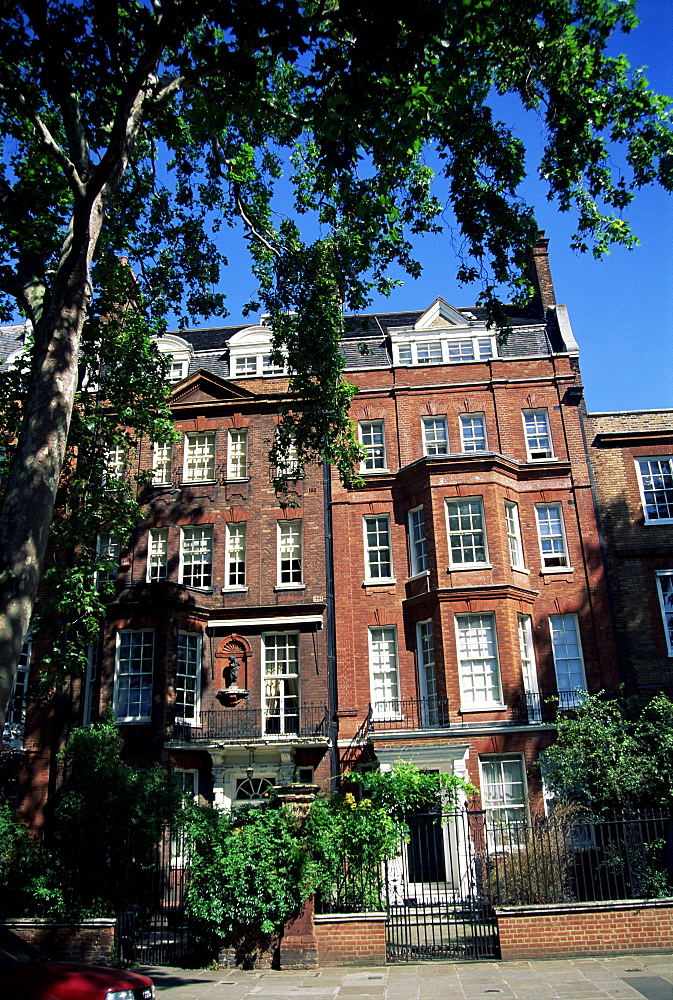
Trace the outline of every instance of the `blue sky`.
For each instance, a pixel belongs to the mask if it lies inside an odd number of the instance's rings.
[[[626,214],[642,245],[631,251],[617,249],[598,262],[589,254],[579,254],[568,248],[575,228],[572,214],[561,214],[547,200],[544,186],[535,175],[536,157],[533,149],[540,130],[536,120],[519,113],[515,119],[520,136],[531,151],[529,158],[530,175],[521,192],[534,204],[539,224],[550,240],[550,259],[558,302],[566,304],[580,351],[587,406],[590,411],[665,408],[673,408],[673,196],[656,187],[641,191]],[[447,236],[425,237],[417,243],[417,254],[424,270],[420,280],[409,280],[389,298],[375,299],[372,310],[425,309],[440,295],[457,307],[473,305],[479,290],[459,285],[454,278],[456,263]],[[627,53],[633,67],[647,66],[646,75],[653,90],[673,96],[673,0],[639,0],[638,11],[642,24],[629,35],[618,35],[614,41],[613,50]],[[231,313],[225,323],[242,321],[237,309],[253,286],[243,263],[246,253],[240,241],[231,247],[230,266],[222,277]]]

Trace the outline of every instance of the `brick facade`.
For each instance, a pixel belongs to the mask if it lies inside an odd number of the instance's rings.
[[[639,474],[639,459],[669,460],[673,466],[673,410],[589,414],[586,418],[588,449],[594,480],[608,571],[621,672],[629,691],[663,688],[673,689],[673,604],[669,609],[669,642],[657,577],[669,571],[673,575],[673,516],[649,518],[644,508],[642,486]],[[673,486],[668,485],[668,501],[673,512]]]
[[[23,940],[37,948],[50,959],[61,961],[80,962],[88,964],[108,965],[112,960],[114,953],[115,919],[98,918],[84,921],[76,926],[54,923],[50,921],[37,919],[19,919],[11,921],[2,921],[5,926]]]

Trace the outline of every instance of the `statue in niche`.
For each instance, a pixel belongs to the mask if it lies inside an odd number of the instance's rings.
[[[229,683],[229,687],[238,687],[238,662],[236,654],[234,652],[229,656],[227,670]]]

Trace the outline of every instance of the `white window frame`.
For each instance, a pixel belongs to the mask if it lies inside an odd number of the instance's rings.
[[[374,719],[401,719],[400,684],[398,647],[396,626],[378,626],[368,628],[368,638],[370,681],[372,715]]]
[[[248,478],[248,429],[229,429],[227,436],[227,479],[232,480],[242,480]]]
[[[94,721],[92,716],[94,687],[98,678],[98,658],[99,654],[98,643],[90,643],[87,647],[87,661],[86,670],[84,678],[84,690],[82,720],[83,726],[88,726]]]
[[[202,653],[202,636],[200,632],[184,630],[178,630],[176,653],[175,685],[176,711],[175,722],[183,724],[198,727],[200,723]],[[187,706],[190,691],[190,681],[192,685],[193,705]],[[179,705],[179,692],[183,694],[181,707]],[[185,711],[188,707],[191,711],[191,715]]]
[[[263,684],[262,699],[263,733],[265,737],[298,735],[301,729],[301,650],[300,633],[296,632],[262,633],[262,656]],[[272,719],[277,719],[278,723],[270,724]],[[269,710],[272,702],[274,710]],[[276,655],[270,655],[273,650]],[[292,724],[293,718],[297,722]]]
[[[276,466],[275,475],[278,479],[282,477],[289,478],[299,478],[299,458],[297,445],[294,436],[291,436],[286,444],[286,452],[283,463]]]
[[[225,573],[224,590],[247,590],[247,567],[246,563],[247,545],[247,521],[231,522],[226,524],[225,560]],[[235,582],[231,582],[232,572],[234,566],[233,574],[236,578]]]
[[[428,554],[424,507],[420,506],[409,510],[408,515],[410,560],[412,577],[428,572]]]
[[[385,429],[385,421],[381,419],[359,421],[358,426],[359,441],[367,452],[367,457],[361,462],[360,471],[365,472],[387,472]],[[380,432],[381,443],[366,439]]]
[[[392,556],[392,544],[390,515],[385,514],[363,516],[363,526],[365,583],[394,583]],[[380,571],[387,567],[390,572],[386,574]]]
[[[24,732],[32,647],[31,639],[27,638],[23,645],[20,655],[10,697],[7,708],[4,734],[4,738],[10,740],[22,740]]]
[[[569,709],[578,707],[583,702],[583,694],[587,688],[586,677],[578,618],[575,613],[561,615],[549,615],[549,625],[557,688],[559,695],[559,709]],[[574,640],[576,655],[568,656],[567,644],[563,641],[565,636],[570,636]],[[576,683],[570,688],[572,672],[569,664],[575,664]]]
[[[489,567],[489,560],[483,497],[457,497],[447,498],[445,502],[449,564],[452,570],[483,568]],[[454,555],[461,553],[467,556],[472,552],[476,555],[483,551],[483,559],[456,559]],[[459,518],[459,524],[455,526],[455,518]],[[460,542],[454,546],[453,541]]]
[[[437,726],[441,722],[437,697],[437,683],[434,642],[433,624],[431,619],[427,619],[416,624],[416,639],[419,692],[422,700],[421,707],[421,720],[424,727]]]
[[[673,457],[665,456],[654,456],[644,457],[635,458],[636,468],[642,503],[645,524],[673,524]],[[646,474],[642,468],[646,462],[649,467]],[[654,462],[659,467],[655,471],[652,467]],[[652,496],[653,502],[648,503],[648,495]],[[657,478],[661,482],[656,486]],[[661,509],[665,513],[660,516]]]
[[[96,550],[98,557],[109,561],[110,565],[107,570],[96,570],[96,585],[99,589],[106,584],[115,582],[119,571],[121,552],[121,544],[119,536],[111,533],[98,533],[96,540]]]
[[[286,519],[277,521],[277,589],[295,589],[304,587],[303,576],[303,521],[299,519],[291,520]],[[282,564],[289,563],[289,567]],[[284,576],[290,578],[284,580]],[[294,564],[298,562],[298,567]]]
[[[656,577],[657,589],[661,610],[663,627],[666,640],[669,657],[673,656],[673,569],[656,571]]]
[[[115,444],[107,449],[104,462],[103,479],[104,484],[115,482],[122,482],[125,478],[128,447],[124,444]]]
[[[568,572],[571,568],[563,514],[562,502],[535,504],[536,520],[541,562],[541,569],[542,573],[561,572]],[[558,530],[553,530],[555,526],[545,512],[551,512],[554,508],[557,512],[558,517],[554,519],[558,524]]]
[[[166,485],[171,483],[172,479],[173,442],[167,442],[163,443],[155,442],[153,446],[153,457],[152,480],[152,485]]]
[[[462,413],[459,417],[460,422],[461,444],[462,452],[466,453],[483,452],[488,450],[488,444],[485,415],[482,411],[473,413]],[[482,432],[478,437],[473,433],[476,426],[480,426]],[[483,446],[476,446],[474,442],[478,440],[483,440]]]
[[[459,672],[462,711],[500,710],[504,709],[495,616],[493,612],[455,614],[456,644]],[[482,677],[482,697],[477,697],[477,685],[475,681]]]
[[[542,721],[542,716],[537,669],[533,639],[531,615],[518,614],[517,621],[523,685],[526,698],[528,721],[532,723],[538,723]]]
[[[554,458],[554,454],[548,410],[547,408],[537,408],[522,410],[522,417],[526,446],[527,458],[529,462],[542,461],[547,461]]]
[[[446,415],[438,415],[422,417],[423,433],[424,454],[429,457],[441,456],[449,454],[449,441],[448,424]],[[440,431],[439,437],[436,432],[438,427]],[[443,439],[440,433],[443,431]]]
[[[169,355],[168,362],[168,382],[174,384],[182,380],[188,374],[188,359],[173,358],[175,357]]]
[[[513,824],[524,826],[528,820],[528,799],[525,760],[522,754],[504,754],[502,755],[479,755],[480,782],[482,806],[486,815],[486,827],[489,846],[491,850],[508,850],[511,846],[503,832]],[[513,782],[506,774],[504,764],[518,764],[517,780]],[[515,797],[513,793],[513,786],[520,786],[521,792]],[[491,789],[500,789],[498,796],[492,796]]]
[[[472,334],[465,330],[460,333],[450,334],[439,334],[435,332],[427,336],[416,335],[393,343],[394,363],[400,366],[420,366],[477,362],[483,362],[497,357],[497,344],[495,336],[482,332]]]
[[[123,629],[116,632],[114,691],[113,696],[113,713],[117,723],[151,722],[153,694],[153,687],[155,634],[153,629]],[[126,670],[122,672],[122,656],[123,636],[141,636],[140,671]],[[131,700],[130,695],[135,688],[140,692],[139,707],[143,710],[143,703],[148,700],[148,708],[136,714],[122,714],[121,709],[122,705],[128,708]],[[124,699],[121,695],[123,678],[127,679],[123,684],[127,688]],[[131,684],[133,678],[139,679],[139,684]]]
[[[216,442],[216,434],[213,430],[203,432],[185,432],[184,446],[183,483],[215,482]]]
[[[505,515],[506,529],[511,568],[516,570],[525,571],[525,565],[518,504],[512,501],[506,500],[504,504],[505,508]]]
[[[199,590],[210,590],[213,586],[213,558],[214,540],[212,523],[202,525],[190,525],[181,527],[180,547],[180,564],[179,581],[182,585]],[[195,584],[191,582],[185,582],[185,577],[193,574],[185,572],[187,566],[201,566],[201,579],[209,579],[208,583]],[[200,550],[192,542],[196,542],[199,533],[204,544],[207,540],[208,545],[202,544]],[[199,555],[204,556],[200,561],[191,557]]]
[[[168,576],[168,527],[151,528],[148,533],[146,582],[158,582],[166,580]]]
[[[234,364],[233,366],[234,370],[231,376],[233,378],[257,376],[261,357],[257,354],[240,354],[233,357]]]

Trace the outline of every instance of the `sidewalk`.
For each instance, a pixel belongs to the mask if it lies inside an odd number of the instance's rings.
[[[293,1000],[461,1000],[624,1000],[673,1000],[673,955],[658,955],[501,962],[400,964],[369,968],[331,968],[302,972],[244,972],[236,970],[186,970],[155,967],[141,969],[154,979],[158,1000]]]

